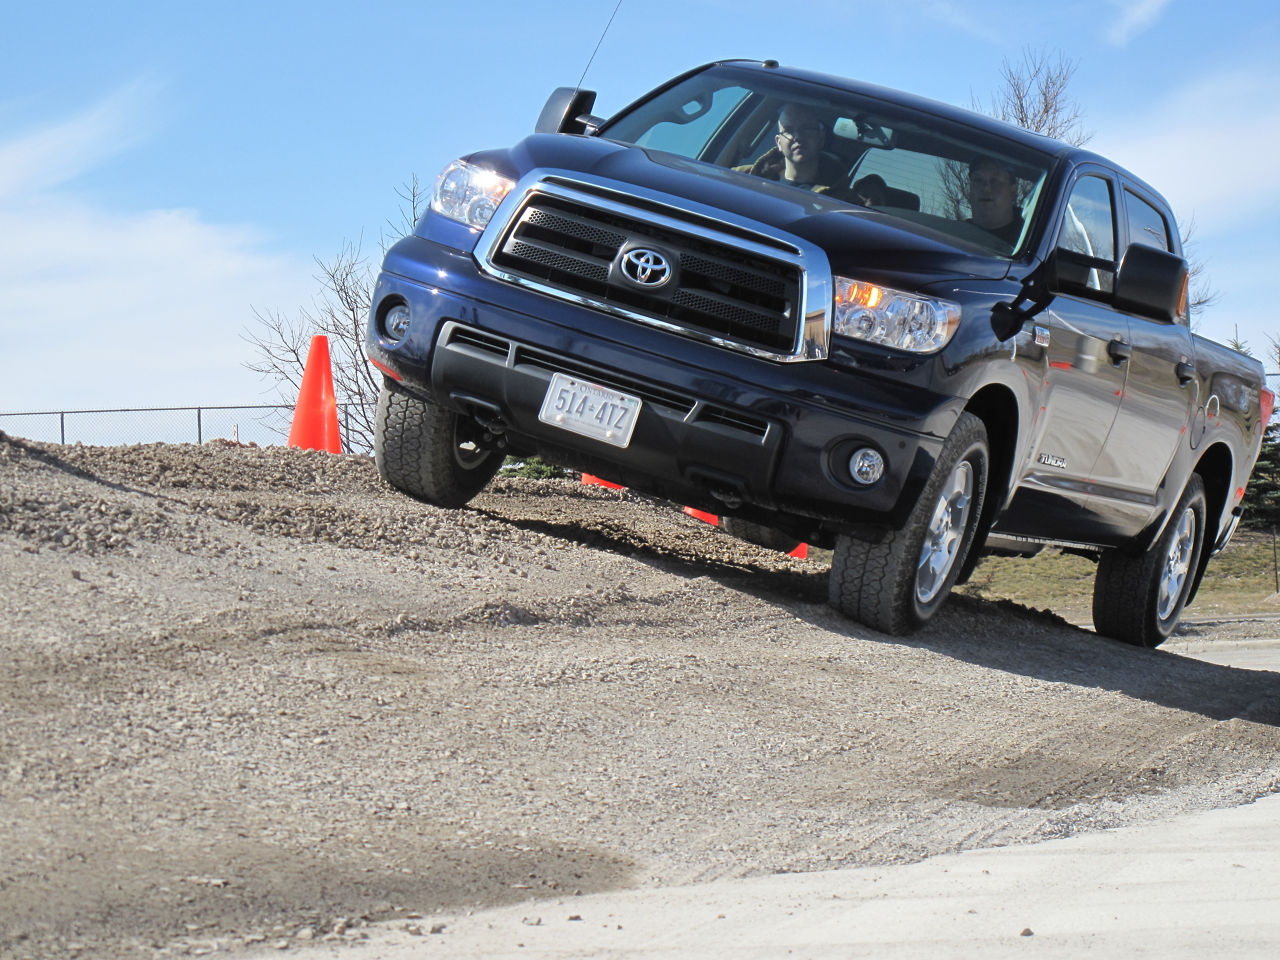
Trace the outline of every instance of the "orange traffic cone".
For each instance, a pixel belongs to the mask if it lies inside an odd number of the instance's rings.
[[[287,446],[304,449],[321,450],[337,454],[342,452],[337,414],[337,409],[327,336],[315,335],[312,339],[296,406]]]
[[[716,527],[719,523],[719,519],[716,515],[688,506],[684,506],[683,511],[685,514],[700,520]]]

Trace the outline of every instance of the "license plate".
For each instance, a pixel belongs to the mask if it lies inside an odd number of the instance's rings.
[[[642,403],[640,398],[615,391],[560,373],[554,373],[539,413],[539,420],[572,432],[619,447],[628,447]]]

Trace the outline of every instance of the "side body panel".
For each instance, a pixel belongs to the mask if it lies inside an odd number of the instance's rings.
[[[1039,373],[1042,378],[1035,431],[1016,482],[1016,496],[996,528],[1001,533],[1077,542],[1097,542],[1105,536],[1105,524],[1088,509],[1094,490],[1094,466],[1101,457],[1121,403],[1126,373],[1124,365],[1115,363],[1107,352],[1111,341],[1127,336],[1127,318],[1090,301],[1057,297],[1051,307],[1033,321],[1042,341]]]

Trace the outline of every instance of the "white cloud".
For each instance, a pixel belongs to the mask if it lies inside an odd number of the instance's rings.
[[[260,402],[264,385],[242,365],[253,353],[240,336],[252,319],[252,306],[292,312],[297,305],[309,301],[316,288],[311,265],[268,253],[246,230],[206,224],[193,211],[169,210],[117,215],[64,199],[46,199],[39,202],[0,209],[0,288],[6,292],[0,310],[0,337],[6,345],[0,357],[0,409],[16,409]]]
[[[152,104],[160,92],[156,83],[136,81],[109,93],[106,97],[69,117],[46,124],[0,145],[0,201],[45,190],[66,183],[111,156],[127,150],[146,136]]]
[[[1116,11],[1116,21],[1108,32],[1108,40],[1113,45],[1121,47],[1126,46],[1132,38],[1152,26],[1169,4],[1169,0],[1111,0],[1111,5]]]
[[[268,386],[242,365],[254,355],[241,336],[253,321],[252,307],[291,313],[317,291],[313,264],[299,257],[273,252],[255,228],[210,224],[195,210],[112,211],[78,197],[70,185],[74,177],[138,139],[145,124],[138,122],[139,87],[113,93],[77,115],[0,144],[0,364],[0,411],[263,402]]]
[[[1166,196],[1183,226],[1195,218],[1195,255],[1205,262],[1208,280],[1222,298],[1205,312],[1200,332],[1219,340],[1239,334],[1259,354],[1266,350],[1269,337],[1276,335],[1275,320],[1262,305],[1270,303],[1273,265],[1280,261],[1280,234],[1275,227],[1280,208],[1280,181],[1274,176],[1274,158],[1280,151],[1280,67],[1256,64],[1193,80],[1173,89],[1140,114],[1106,117],[1090,147],[1126,166]]]
[[[925,0],[918,4],[918,11],[910,11],[911,4],[905,12],[910,16],[919,16],[934,24],[949,27],[958,32],[987,42],[996,43],[1000,41],[1002,34],[999,24],[992,23],[989,17],[977,12],[972,4],[957,3],[952,0]]]
[[[1206,77],[1175,89],[1148,109],[1144,116],[1118,115],[1104,119],[1090,147],[1124,165],[1162,192],[1183,220],[1195,216],[1201,237],[1232,229],[1242,222],[1264,218],[1280,200],[1280,180],[1274,176],[1274,157],[1280,154],[1280,70],[1269,65]]]
[[[1006,27],[1000,17],[992,15],[985,4],[976,4],[959,0],[902,0],[897,4],[881,6],[876,9],[876,16],[884,18],[895,25],[896,29],[909,33],[920,29],[920,23],[927,23],[934,29],[949,30],[966,38],[989,44],[1002,44]],[[854,5],[841,1],[830,4],[834,11],[856,24],[865,24],[869,16],[863,5]]]

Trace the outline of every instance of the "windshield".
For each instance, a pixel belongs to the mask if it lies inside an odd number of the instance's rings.
[[[953,238],[1008,257],[1024,245],[1047,172],[1049,157],[989,133],[891,102],[799,81],[724,66],[707,69],[648,100],[603,128],[601,137],[730,168],[748,176],[811,192],[917,226],[944,232]]]

